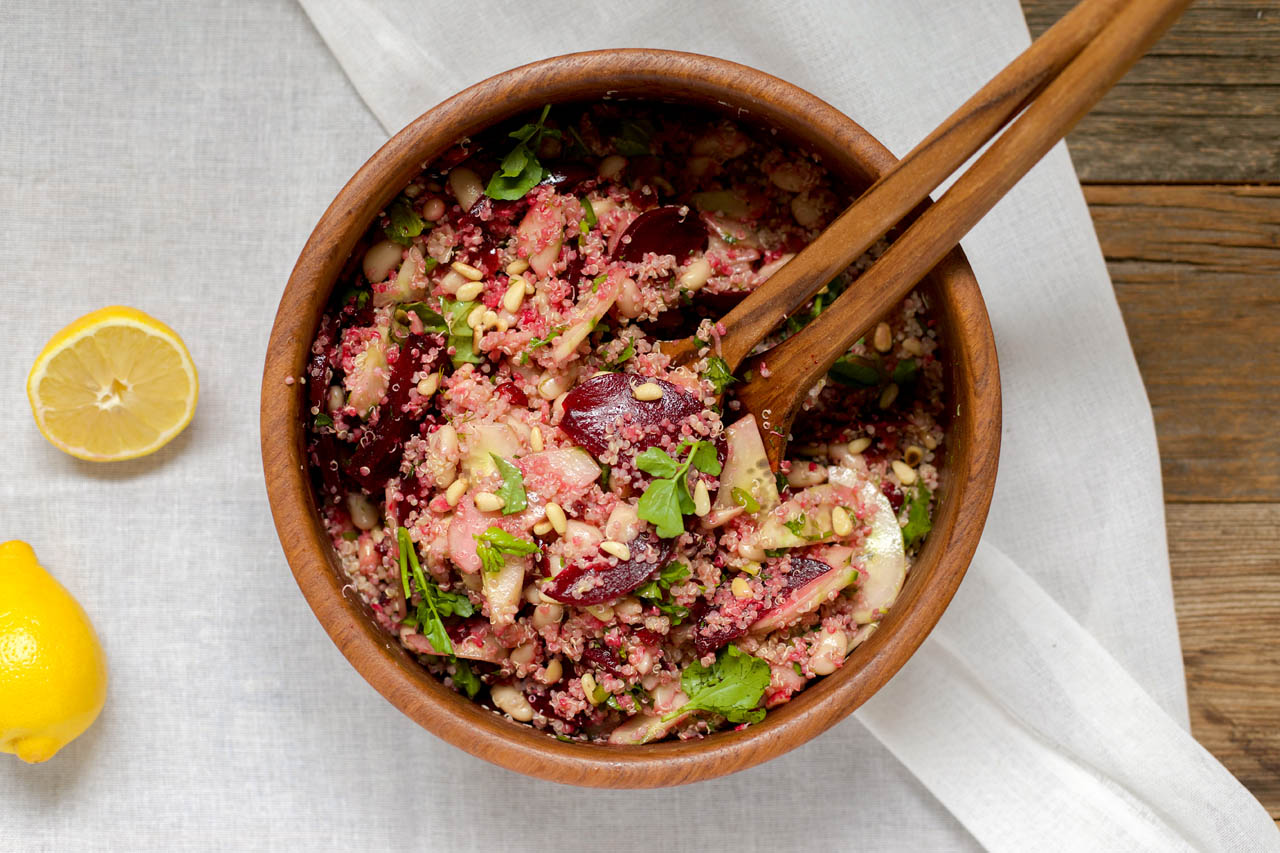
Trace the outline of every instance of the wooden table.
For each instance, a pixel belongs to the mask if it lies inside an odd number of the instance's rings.
[[[1280,185],[1280,0],[1200,0],[1068,138],[1154,412],[1162,463],[1174,590],[1194,733],[1280,821]],[[1039,34],[1074,4],[1069,0],[1022,0],[1034,36]]]

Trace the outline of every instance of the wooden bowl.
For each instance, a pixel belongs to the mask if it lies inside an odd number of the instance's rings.
[[[307,241],[283,294],[269,342],[261,395],[261,445],[268,493],[279,537],[299,587],[332,640],[364,678],[404,713],[441,738],[477,756],[510,769],[557,782],[608,788],[642,788],[678,785],[720,776],[758,764],[804,743],[847,716],[886,682],[921,644],[952,597],[977,546],[994,485],[1001,423],[999,378],[992,331],[973,272],[958,249],[945,259],[923,286],[938,320],[948,373],[950,425],[934,527],[898,599],[876,633],[854,650],[843,667],[771,711],[763,723],[693,741],[626,746],[567,743],[494,713],[443,686],[376,625],[368,608],[345,582],[316,510],[304,452],[304,362],[329,295],[355,244],[379,212],[415,174],[458,139],[550,102],[638,99],[698,105],[745,120],[767,123],[819,154],[834,173],[854,186],[867,186],[895,160],[886,148],[850,119],[808,92],[752,68],[705,56],[653,50],[616,50],[575,54],[549,59],[499,74],[448,99],[399,132],[362,167],[336,197]]]

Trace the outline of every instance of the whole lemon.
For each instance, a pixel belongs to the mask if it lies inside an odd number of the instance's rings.
[[[0,752],[13,753],[31,764],[45,761],[88,728],[97,717],[105,701],[107,682],[106,660],[96,635],[83,609],[67,590],[40,565],[30,545],[16,540],[0,544]]]

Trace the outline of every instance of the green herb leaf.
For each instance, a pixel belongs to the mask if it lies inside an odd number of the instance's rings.
[[[328,427],[332,427],[334,424],[332,417],[327,414],[322,413],[316,415],[314,419],[314,424],[316,428]]]
[[[681,624],[690,612],[688,608],[673,602],[658,602],[656,606],[659,611],[668,617],[670,626],[675,627]]]
[[[511,515],[527,509],[527,497],[520,469],[496,454],[490,453],[503,480],[503,484],[495,493],[505,501],[502,511],[502,515]]]
[[[658,535],[663,538],[675,538],[684,533],[683,516],[678,495],[676,482],[671,479],[656,479],[644,492],[637,504],[637,514],[641,519],[651,522],[656,526]]]
[[[529,353],[550,343],[559,336],[566,330],[567,326],[560,326],[552,329],[545,338],[533,338],[526,346],[525,352],[521,354],[520,364],[527,364],[529,360]]]
[[[483,361],[474,351],[474,330],[467,326],[466,319],[477,303],[455,301],[442,298],[442,317],[448,332],[446,345],[456,350],[450,358],[455,369],[465,363],[479,364]]]
[[[387,208],[385,212],[389,221],[383,230],[388,239],[401,245],[407,246],[411,244],[412,238],[421,234],[426,226],[426,222],[415,212],[410,201],[402,196],[396,198]]]
[[[468,662],[454,657],[452,661],[455,667],[455,671],[452,677],[455,685],[463,690],[469,698],[474,698],[484,685],[472,669]]]
[[[353,530],[349,530],[342,533],[342,539],[346,541],[355,541],[359,538],[359,534]]]
[[[695,443],[691,458],[692,466],[700,472],[715,476],[720,475],[722,468],[715,446],[710,442],[700,441]]]
[[[484,193],[491,198],[502,200],[516,200],[523,197],[542,180],[546,172],[534,153],[543,136],[558,137],[560,132],[546,129],[544,125],[551,106],[546,104],[537,122],[525,125],[510,133],[510,137],[517,140],[517,144],[504,158],[499,168],[491,177]]]
[[[837,382],[854,387],[872,387],[881,383],[883,377],[879,368],[873,360],[860,356],[846,355],[837,360],[829,371],[828,375]]]
[[[666,479],[673,478],[681,466],[664,451],[657,447],[649,447],[635,457],[635,467],[656,477]]]
[[[581,201],[583,209],[583,220],[589,228],[594,227],[599,223],[592,204],[589,198],[584,197]]]
[[[709,668],[695,661],[684,668],[681,679],[682,691],[691,698],[684,706],[664,716],[662,720],[669,720],[683,713],[700,710],[722,715],[732,723],[757,723],[764,719],[765,711],[757,707],[771,679],[769,663],[741,652],[734,645],[728,645]]]
[[[652,126],[649,122],[633,121],[628,120],[622,122],[619,134],[611,139],[616,151],[624,156],[631,157],[646,156],[651,153],[650,145],[652,134]]]
[[[626,346],[619,355],[616,360],[608,363],[609,368],[619,368],[627,361],[633,357],[636,351],[634,345],[634,341],[628,341]]]
[[[893,370],[891,375],[892,381],[900,385],[906,384],[915,381],[918,377],[920,370],[918,362],[910,357],[899,361]]]
[[[651,580],[636,589],[633,593],[638,597],[648,599],[662,599],[663,591],[657,580]]]
[[[607,463],[600,463],[600,467],[601,473],[599,479],[599,486],[602,491],[608,491],[610,482],[611,472],[611,466]]]
[[[417,315],[422,323],[424,331],[435,333],[445,333],[449,331],[449,327],[444,316],[428,307],[426,303],[421,301],[401,304],[400,308],[406,312],[411,312]],[[465,315],[462,322],[465,327]]]
[[[712,384],[717,395],[723,394],[726,388],[737,381],[729,370],[727,363],[721,357],[711,356],[707,360],[707,368],[704,375]]]
[[[932,527],[932,522],[929,511],[929,506],[931,499],[931,491],[922,483],[918,483],[911,495],[907,516],[907,523],[902,530],[905,547],[911,547],[924,538],[930,531]]]
[[[474,537],[477,542],[477,554],[481,559],[483,570],[491,573],[500,571],[505,565],[504,555],[522,556],[541,552],[539,547],[533,542],[516,537],[499,527],[491,525],[485,532]]]
[[[784,526],[795,535],[802,538],[807,521],[806,517],[803,514],[783,522]]]
[[[749,513],[759,512],[760,504],[750,493],[739,487],[734,487],[730,492],[733,501]]]
[[[420,601],[416,613],[417,626],[437,653],[450,655],[454,652],[438,606],[438,599],[442,594],[433,582],[428,582],[421,568],[415,547],[406,528],[398,527],[397,534],[401,577],[407,605],[411,598],[409,579],[410,574],[419,593]],[[450,612],[453,612],[454,601],[450,601]],[[471,607],[468,599],[467,608]]]
[[[688,565],[681,562],[672,562],[662,569],[659,574],[658,583],[664,588],[668,588],[687,579],[691,574],[691,570]]]

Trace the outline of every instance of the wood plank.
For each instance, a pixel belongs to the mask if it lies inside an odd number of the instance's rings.
[[[1067,138],[1081,180],[1088,182],[1274,182],[1280,180],[1280,24],[1280,0],[1202,0],[1193,5],[1156,46]],[[1032,35],[1038,35],[1074,5],[1074,0],[1022,0]]]
[[[1169,501],[1280,501],[1280,296],[1280,187],[1237,187],[1098,185],[1084,188],[1154,412],[1161,453],[1166,497]]]
[[[1184,653],[1193,733],[1264,805],[1273,817],[1280,819],[1280,645],[1276,641],[1280,615],[1280,504],[1173,504],[1166,509],[1176,608]]]

